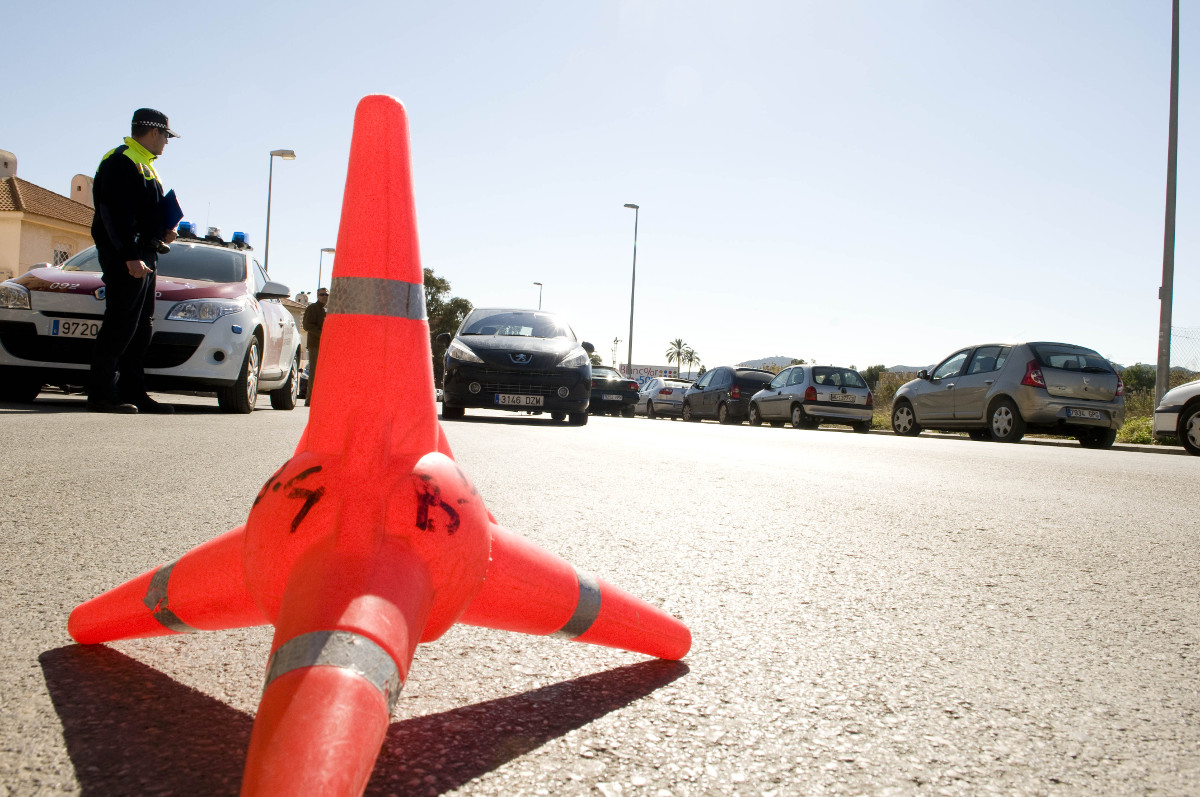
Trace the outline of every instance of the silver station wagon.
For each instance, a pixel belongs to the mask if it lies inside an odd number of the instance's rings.
[[[873,411],[873,395],[862,376],[854,369],[832,366],[798,365],[782,370],[767,386],[752,397],[749,409],[749,423],[753,426],[759,425],[765,420],[777,426],[789,420],[794,428],[815,429],[822,423],[847,424],[860,433],[869,433]]]
[[[975,440],[1019,441],[1027,431],[1075,437],[1085,448],[1111,448],[1125,417],[1124,384],[1110,362],[1091,349],[1071,344],[1045,342],[974,345],[955,352],[928,372],[924,370],[898,390],[893,401],[892,428],[899,435],[917,435],[925,428],[947,431],[965,431]]]

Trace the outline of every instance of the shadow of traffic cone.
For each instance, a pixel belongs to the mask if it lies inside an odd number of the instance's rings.
[[[72,613],[69,629],[78,642],[94,642],[192,629],[216,629],[269,622],[276,626],[264,692],[254,724],[242,794],[358,794],[364,789],[417,643],[437,639],[458,621],[533,634],[551,634],[676,660],[687,653],[691,635],[679,620],[612,586],[599,581],[499,526],[453,455],[435,414],[429,335],[416,237],[405,113],[393,98],[372,95],[359,102],[324,333],[320,382],[297,452],[262,486],[245,525],[188,552],[175,565],[153,571],[80,606]],[[369,386],[359,376],[365,363],[380,371]]]

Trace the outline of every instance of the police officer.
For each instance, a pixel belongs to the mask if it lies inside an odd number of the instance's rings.
[[[105,282],[105,314],[95,342],[87,404],[90,411],[126,413],[172,413],[174,408],[149,398],[144,385],[144,356],[150,342],[156,290],[155,271],[158,254],[176,237],[173,228],[168,229],[163,204],[163,189],[153,162],[162,154],[169,138],[179,137],[169,126],[167,117],[157,110],[142,107],[133,114],[131,136],[103,157],[94,178],[93,193],[95,212],[91,230]]]
[[[309,364],[308,368],[309,374],[305,406],[311,405],[317,369],[321,333],[326,315],[326,309],[329,299],[329,292],[327,288],[319,287],[317,294],[317,302],[308,305],[304,312],[302,322],[307,334],[308,360]]]

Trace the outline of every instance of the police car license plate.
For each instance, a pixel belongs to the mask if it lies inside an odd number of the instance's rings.
[[[495,397],[495,404],[499,406],[543,407],[544,396],[539,395],[525,395],[503,394],[497,394]]]
[[[1096,410],[1073,408],[1067,408],[1067,416],[1074,417],[1096,420],[1105,420],[1104,416],[1100,411]]]
[[[622,395],[618,394],[602,394],[602,400],[609,401],[622,401],[623,399]]]
[[[835,393],[830,395],[831,401],[853,403],[855,400],[855,396],[851,394],[845,394]]]
[[[51,321],[49,334],[53,336],[92,339],[96,338],[102,322],[93,320],[55,319]]]

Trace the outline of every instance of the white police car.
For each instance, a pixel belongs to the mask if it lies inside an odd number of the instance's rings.
[[[145,358],[145,378],[149,390],[216,392],[219,406],[227,412],[251,413],[259,392],[269,393],[273,408],[288,410],[295,408],[299,383],[300,336],[292,315],[279,301],[289,295],[288,287],[270,280],[255,259],[243,233],[234,233],[232,242],[223,242],[216,227],[201,239],[187,221],[179,225],[179,237],[158,261],[153,335]],[[87,385],[94,340],[103,320],[104,287],[94,246],[67,260],[61,267],[41,266],[0,284],[0,401],[32,402],[44,385],[79,387]]]

